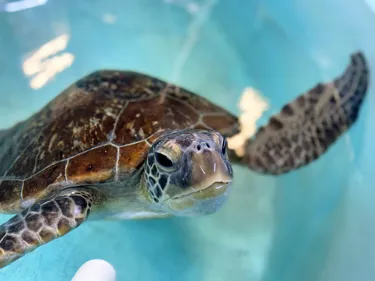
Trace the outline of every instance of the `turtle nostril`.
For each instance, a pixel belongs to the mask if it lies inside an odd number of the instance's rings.
[[[211,147],[211,145],[207,142],[203,142],[199,144],[198,143],[196,147],[197,151],[201,151],[201,150],[206,148],[210,149]]]

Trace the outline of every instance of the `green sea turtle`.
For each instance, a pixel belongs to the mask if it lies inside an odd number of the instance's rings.
[[[0,226],[0,267],[4,267],[34,249],[76,228],[88,219],[116,218],[123,219],[160,218],[170,216],[188,216],[209,214],[218,210],[226,200],[233,177],[232,164],[243,165],[257,172],[275,175],[282,174],[306,165],[318,158],[356,121],[368,88],[369,70],[362,52],[352,53],[350,64],[338,78],[326,83],[320,83],[288,104],[252,137],[243,146],[243,155],[227,147],[226,139],[238,133],[240,129],[238,118],[207,100],[184,89],[141,73],[112,70],[96,71],[73,84],[32,117],[0,133],[0,213],[19,213]]]

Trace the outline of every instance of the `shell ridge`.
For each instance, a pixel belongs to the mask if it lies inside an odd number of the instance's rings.
[[[41,131],[40,133],[36,135],[33,139],[22,151],[16,158],[9,167],[6,171],[3,176],[6,177],[8,173],[13,167],[18,160],[22,157],[30,146],[41,136]]]
[[[128,107],[129,103],[129,101],[127,101],[123,106],[120,111],[118,115],[116,117],[113,128],[110,134],[109,139],[109,141],[111,144],[116,136],[115,132],[117,128],[119,120],[122,115],[127,107]]]

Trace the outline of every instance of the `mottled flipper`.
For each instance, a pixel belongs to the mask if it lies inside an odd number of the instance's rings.
[[[254,138],[248,141],[245,155],[238,160],[253,170],[268,174],[282,174],[306,165],[320,157],[342,134],[346,132],[357,119],[361,107],[367,91],[369,82],[369,69],[364,55],[360,52],[352,54],[350,63],[343,74],[332,81],[324,84],[320,83],[282,108],[281,112],[271,118],[268,124],[259,129]]]
[[[73,229],[77,228],[82,222],[86,220],[93,205],[100,203],[104,199],[98,193],[87,189],[76,189],[67,191],[53,198],[36,203],[32,206],[12,218],[7,222],[0,226],[0,268],[4,267],[40,246],[54,239],[64,235]]]

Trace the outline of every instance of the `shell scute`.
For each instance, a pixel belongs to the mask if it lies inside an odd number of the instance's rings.
[[[123,145],[142,140],[150,136],[160,130],[169,129],[186,128],[197,122],[199,118],[199,114],[190,107],[180,101],[172,99],[168,97],[162,98],[159,96],[149,99],[129,103],[125,111],[124,111],[119,118],[115,132],[114,144]]]
[[[125,146],[120,148],[119,169],[120,175],[123,175],[130,174],[139,167],[147,157],[147,153],[149,149],[149,144],[145,141],[144,141],[127,146]]]
[[[21,199],[22,181],[12,180],[2,180],[4,181],[0,181],[0,211],[4,209],[6,209],[10,211],[19,209],[21,203]]]
[[[66,161],[60,162],[50,166],[28,179],[25,180],[22,190],[22,199],[27,200],[37,198],[45,194],[52,185],[64,181],[65,179],[65,167]]]
[[[111,145],[106,145],[106,146],[95,148],[79,155],[71,159],[68,164],[67,169],[67,180],[72,181],[78,184],[81,183],[96,183],[105,181],[114,177],[117,157],[117,148]]]

